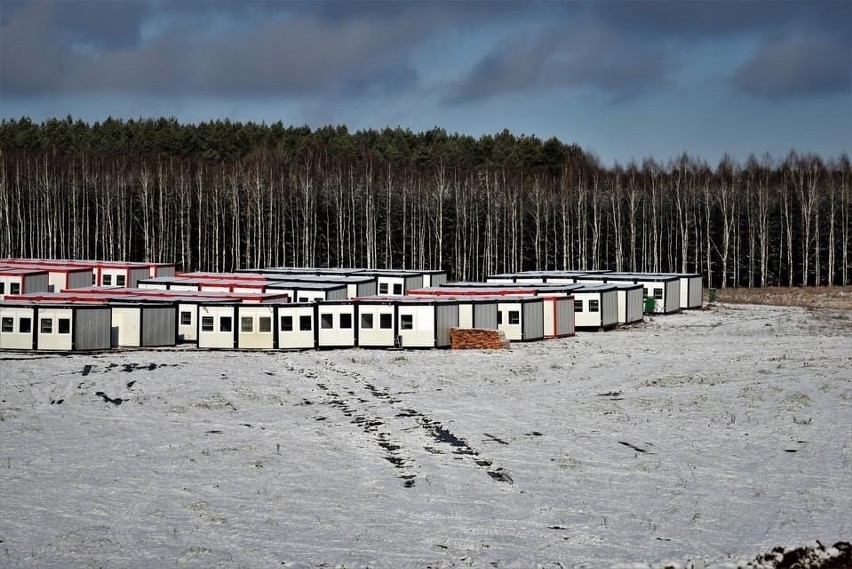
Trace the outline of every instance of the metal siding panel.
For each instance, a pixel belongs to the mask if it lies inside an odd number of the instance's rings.
[[[436,347],[444,347],[450,345],[451,328],[457,327],[459,322],[459,306],[454,304],[452,305],[442,305],[436,306]]]
[[[676,279],[667,283],[666,284],[666,297],[665,301],[666,305],[665,310],[667,312],[676,312],[680,310],[680,279]]]
[[[175,307],[144,307],[143,310],[142,346],[172,346],[176,345],[176,336],[175,338],[177,311]]]
[[[544,332],[544,324],[543,301],[540,300],[536,302],[525,302],[522,306],[522,310],[524,317],[523,325],[524,335],[524,340],[529,341],[543,338]]]
[[[602,303],[601,309],[602,327],[613,326],[618,324],[618,295],[616,290],[607,291],[602,294],[601,305]]]
[[[478,303],[474,304],[474,324],[476,328],[497,330],[497,303]]]
[[[109,307],[90,309],[74,309],[72,321],[74,340],[74,349],[79,350],[98,350],[109,349],[111,345],[111,311]]]

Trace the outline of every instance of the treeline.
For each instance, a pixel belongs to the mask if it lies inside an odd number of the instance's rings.
[[[72,257],[179,262],[183,270],[225,271],[261,265],[444,268],[455,279],[480,279],[491,273],[536,269],[599,269],[702,273],[711,286],[741,286],[850,284],[852,169],[847,155],[826,161],[817,156],[792,153],[782,160],[750,157],[744,164],[727,158],[712,166],[689,154],[665,165],[653,160],[607,167],[575,145],[503,132],[477,139],[436,129],[421,134],[398,128],[350,132],[344,127],[311,128],[219,121],[186,126],[171,119],[86,123],[68,118],[35,123],[28,119],[0,121],[0,256]]]

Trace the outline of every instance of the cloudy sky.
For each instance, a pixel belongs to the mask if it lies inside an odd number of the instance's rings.
[[[576,143],[610,163],[653,156],[664,161],[685,151],[714,163],[726,152],[742,160],[750,153],[782,157],[793,148],[829,158],[852,152],[852,0],[650,1],[396,1],[284,2],[177,0],[0,0],[0,117],[43,119],[69,115],[92,122],[109,116],[127,118],[173,116],[187,123],[223,118],[313,126],[346,124],[351,130],[402,126],[417,131],[438,127],[475,136],[503,130]]]

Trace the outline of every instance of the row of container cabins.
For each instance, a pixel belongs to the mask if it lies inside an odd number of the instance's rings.
[[[499,328],[509,340],[532,340],[573,335],[575,327],[604,328],[642,320],[643,291],[657,297],[656,291],[635,283],[555,282],[568,277],[567,273],[523,273],[493,276],[488,283],[447,283],[440,272],[309,269],[265,269],[249,274],[192,273],[179,276],[149,276],[155,272],[149,265],[147,278],[137,278],[138,288],[81,287],[58,295],[18,295],[15,302],[1,306],[0,349],[95,350],[122,347],[168,346],[190,341],[202,348],[238,348],[261,349],[365,347],[446,347],[452,327]],[[652,276],[652,282],[670,282],[669,277]],[[664,296],[660,312],[667,311]],[[679,293],[663,290],[671,297]]]

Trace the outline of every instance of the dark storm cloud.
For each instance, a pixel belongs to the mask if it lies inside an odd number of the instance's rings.
[[[733,85],[750,94],[774,100],[812,95],[852,94],[852,44],[837,40],[799,36],[790,37],[784,36],[768,41],[743,65],[732,76]]]
[[[423,23],[415,18],[397,18],[380,22],[365,17],[331,21],[314,18],[303,6],[284,3],[201,3],[181,2],[165,5],[146,4],[144,9],[122,20],[123,40],[103,30],[110,27],[109,12],[82,25],[82,16],[70,17],[65,5],[49,2],[21,4],[4,16],[0,47],[0,84],[6,93],[21,94],[73,93],[102,91],[163,94],[246,95],[303,94],[320,90],[338,91],[348,85],[358,87],[362,77],[375,81],[388,81],[388,90],[411,84],[415,71],[405,63],[410,51],[423,37]],[[141,28],[146,24],[160,27],[148,40],[140,40]],[[80,6],[122,6],[126,3],[95,3]]]
[[[464,102],[506,93],[532,92],[544,88],[561,88],[565,87],[597,90],[612,99],[630,98],[666,82],[668,70],[665,54],[657,49],[645,47],[641,49],[609,30],[595,26],[573,26],[557,32],[529,30],[498,46],[477,63],[468,75],[454,85],[447,100],[451,102]]]
[[[731,69],[732,84],[746,92],[774,98],[834,92],[849,84],[849,64],[841,52],[849,48],[852,1],[764,2],[699,1],[515,2],[346,1],[312,2],[201,0],[188,1],[0,0],[0,91],[5,96],[57,95],[102,92],[206,96],[310,96],[340,99],[419,89],[435,93],[434,86],[424,85],[414,62],[424,46],[456,41],[471,31],[488,36],[495,46],[459,77],[451,79],[447,102],[471,101],[498,95],[552,89],[591,89],[611,99],[626,99],[664,85],[679,71],[679,52],[686,46],[733,37],[746,39],[761,46],[739,70]]]

